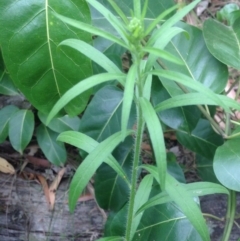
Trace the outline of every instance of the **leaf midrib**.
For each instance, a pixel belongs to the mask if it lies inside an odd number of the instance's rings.
[[[59,87],[56,76],[55,69],[54,65],[53,60],[52,52],[50,42],[50,38],[49,21],[49,7],[48,0],[46,0],[45,3],[46,20],[46,27],[47,41],[49,53],[51,65],[52,70],[53,74],[53,76],[56,88],[57,88],[57,92],[59,93],[59,96],[61,96]]]

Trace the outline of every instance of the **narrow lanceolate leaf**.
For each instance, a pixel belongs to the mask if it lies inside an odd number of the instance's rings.
[[[147,45],[150,46],[152,46],[157,39],[162,35],[164,35],[163,33],[176,23],[181,20],[184,16],[194,8],[201,0],[196,0],[189,4],[185,7],[180,10],[169,19],[153,34],[149,40]]]
[[[85,91],[101,83],[102,83],[119,78],[123,78],[126,76],[123,74],[116,74],[105,73],[101,74],[95,75],[84,80],[79,83],[66,92],[61,98],[55,105],[48,116],[47,123],[49,123],[52,118],[68,103],[77,96],[81,94]]]
[[[87,58],[79,53],[66,48],[58,51],[57,47],[59,43],[67,38],[76,38],[91,43],[91,35],[75,28],[66,25],[62,21],[55,17],[54,13],[65,14],[74,19],[88,23],[91,21],[89,8],[86,1],[73,1],[69,0],[53,1],[47,1],[31,0],[31,5],[26,0],[10,0],[8,1],[0,1],[0,43],[5,63],[15,85],[27,98],[36,108],[44,113],[48,113],[56,102],[67,90],[80,81],[92,75],[92,70],[91,61]],[[88,91],[74,100],[65,107],[66,111],[72,115],[78,114],[86,107],[91,91]]]
[[[148,76],[147,74],[146,82],[145,80],[143,91],[143,97],[147,99],[148,100],[150,100],[151,96],[152,80],[152,76],[150,73]]]
[[[5,107],[0,110],[0,142],[1,144],[5,140],[8,135],[9,129],[9,121],[11,118],[12,114],[13,114],[19,110],[16,106],[15,106],[10,105]]]
[[[164,35],[160,38],[154,43],[154,47],[159,49],[162,50],[164,49],[174,36],[178,35],[178,34],[183,32],[186,31],[178,27],[171,27],[165,31]],[[154,64],[158,57],[157,58],[156,53],[154,56],[154,54],[150,54],[148,58],[148,62],[147,65],[146,70],[150,70]]]
[[[145,16],[143,20],[146,25],[147,26],[153,22],[158,16],[167,10],[174,6],[176,6],[176,4],[174,0],[157,0],[153,1],[148,1],[148,4],[143,7],[145,8],[142,12],[144,16]],[[104,16],[98,11],[93,6],[91,9],[91,13],[93,25],[112,33],[116,35],[116,31]],[[127,19],[131,19],[131,11],[134,7],[133,6],[133,1],[126,0],[122,0],[120,5],[119,6],[124,14],[129,18]],[[149,35],[151,31],[155,28],[157,23],[163,19],[166,20],[166,19],[171,17],[174,13],[174,9],[171,11],[169,11],[156,22],[152,25],[152,29],[145,35]],[[115,15],[116,15],[116,10],[115,12],[110,2],[109,1],[103,0],[98,0],[98,2],[105,6],[107,8]],[[116,2],[117,5],[119,3],[118,2],[114,0],[110,0]],[[123,21],[126,22],[128,21]]]
[[[161,187],[164,191],[165,184],[166,170],[166,154],[165,145],[162,128],[158,118],[154,109],[149,101],[144,98],[140,98],[140,104],[144,118],[146,122],[150,136],[152,145],[153,146],[154,154],[156,161],[158,169],[158,173],[161,186]]]
[[[57,142],[56,138],[57,140],[58,133],[54,132],[45,126],[46,125],[40,124],[42,125],[38,126],[36,134],[38,143],[41,148],[41,149],[48,160],[55,165],[59,166],[64,164],[66,162],[67,156],[66,150],[64,144],[60,142]]]
[[[175,179],[168,174],[167,173],[166,180],[166,191],[169,195],[174,201],[181,209],[184,214],[185,214],[204,241],[210,241],[210,238],[208,229],[205,221],[199,207],[192,197],[189,193],[184,186],[183,186]]]
[[[19,110],[12,115],[10,120],[9,123],[9,138],[13,148],[22,154],[24,150],[29,143],[32,137],[34,128],[34,117],[32,112],[28,110]]]
[[[179,58],[164,50],[158,49],[159,48],[148,47],[144,47],[144,51],[145,51],[154,55],[160,58],[161,59],[163,59],[179,65],[184,65],[184,62]]]
[[[121,139],[121,132],[117,132],[102,142],[86,157],[77,170],[74,176],[70,185],[69,198],[69,205],[70,211],[74,211],[77,201],[80,195],[86,186],[90,179],[96,171],[97,169],[111,153],[118,144],[120,143]],[[128,131],[126,134],[128,135],[132,133],[132,131]]]
[[[138,226],[141,220],[143,213],[136,214],[137,210],[148,200],[150,193],[152,189],[153,177],[152,175],[148,175],[144,177],[144,178],[141,182],[136,193],[134,207],[134,215],[136,215],[133,220],[131,234],[131,238],[133,237],[136,232]]]
[[[240,33],[239,29],[240,21],[239,17],[232,26],[227,26],[213,19],[209,19],[204,22],[203,29],[203,33],[206,44],[208,48],[212,55],[222,62],[236,69],[240,70]]]
[[[122,115],[121,124],[122,134],[124,138],[127,130],[127,126],[129,121],[130,112],[134,95],[134,88],[136,79],[137,71],[137,65],[133,64],[130,68],[130,69],[127,75],[126,80],[125,89],[123,97]]]
[[[224,194],[229,195],[229,193],[228,189],[221,185],[209,182],[196,182],[198,183],[181,184],[192,197],[192,198],[206,195],[215,194]],[[173,200],[168,194],[166,191],[159,193],[150,199],[137,210],[136,214],[138,214],[151,207],[169,202],[173,201]]]
[[[59,141],[61,141],[72,145],[87,152],[87,153],[91,153],[99,144],[99,143],[90,137],[82,133],[74,131],[67,131],[60,134],[57,139]],[[110,155],[103,161],[113,168],[116,172],[121,177],[129,184],[126,173],[125,172],[116,160],[112,155]]]
[[[128,41],[126,37],[126,32],[124,28],[124,26],[117,17],[110,12],[106,7],[97,1],[95,0],[87,0],[87,2],[91,4],[91,6],[101,13],[108,21],[117,32],[122,38],[125,42],[126,44]]]
[[[83,54],[99,65],[108,72],[111,73],[122,73],[122,71],[108,58],[101,52],[95,48],[83,41],[75,39],[69,39],[60,43],[60,45],[65,45],[75,49]],[[119,81],[124,87],[124,81],[121,79],[119,79]]]
[[[125,48],[127,48],[127,45],[120,39],[113,35],[105,31],[101,30],[101,29],[85,23],[69,18],[63,16],[58,14],[55,14],[57,17],[67,24],[82,30],[92,34],[95,35],[100,36],[111,41],[120,45]]]
[[[230,110],[226,104],[212,91],[199,82],[195,81],[191,78],[186,75],[177,72],[165,70],[162,70],[158,69],[160,70],[156,70],[149,72],[152,74],[154,74],[167,79],[175,81],[178,83],[188,87],[199,92],[204,94],[217,103],[218,103],[218,105],[222,107],[227,111],[229,112]]]
[[[145,34],[146,36],[150,34],[155,27],[156,29],[157,24],[161,21],[168,15],[178,8],[179,6],[177,5],[172,6],[171,8],[169,8],[163,12],[163,13],[156,17],[148,27],[145,32]]]
[[[171,98],[166,100],[155,106],[156,113],[167,109],[179,107],[183,106],[196,105],[218,105],[218,104],[207,96],[201,93],[188,93],[186,94],[180,95],[172,97]],[[228,107],[233,109],[240,110],[240,107],[239,103],[232,99],[226,96],[221,95],[217,95],[217,97],[225,103]]]
[[[169,241],[167,240],[176,241],[204,241],[200,236],[196,230],[176,203],[172,202],[169,202],[164,204],[158,205],[148,209],[144,213],[142,219],[135,234],[133,241],[159,240],[159,236],[161,240]],[[152,195],[156,195],[161,191],[159,187],[155,185],[152,189]]]

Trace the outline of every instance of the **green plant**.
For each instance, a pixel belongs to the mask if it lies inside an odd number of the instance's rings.
[[[176,23],[195,6],[198,1],[194,2],[176,13],[162,24],[157,30],[153,31],[155,27],[173,8],[169,12],[165,12],[161,15],[147,27],[144,23],[148,0],[142,7],[140,1],[133,1],[134,10],[130,19],[126,17],[120,8],[113,1],[109,1],[121,19],[117,18],[110,11],[101,4],[93,0],[88,0],[89,4],[100,12],[109,22],[121,38],[116,37],[110,33],[82,22],[78,22],[59,15],[57,15],[63,22],[80,29],[105,38],[127,49],[131,54],[133,62],[127,74],[122,73],[116,65],[99,51],[82,41],[71,39],[63,41],[60,45],[66,45],[75,49],[84,54],[104,68],[108,72],[92,76],[82,81],[64,94],[50,113],[49,120],[72,99],[87,90],[99,84],[112,80],[116,78],[124,89],[123,93],[119,131],[108,135],[97,143],[84,133],[70,131],[60,134],[58,140],[71,144],[89,153],[77,170],[70,187],[69,202],[70,210],[73,211],[79,196],[90,179],[104,161],[125,181],[126,189],[129,194],[125,199],[108,206],[103,202],[103,206],[111,208],[113,212],[106,224],[105,233],[107,237],[99,240],[149,240],[159,239],[159,234],[151,234],[148,229],[156,222],[155,217],[148,216],[158,209],[158,204],[174,205],[170,201],[174,201],[194,227],[196,231],[190,232],[194,240],[210,240],[206,224],[194,196],[203,195],[213,193],[224,193],[229,195],[229,191],[221,185],[207,182],[191,184],[182,184],[167,171],[167,158],[164,141],[162,125],[158,117],[157,112],[172,108],[193,105],[198,105],[198,109],[194,110],[200,120],[190,123],[187,128],[193,128],[186,132],[185,126],[176,128],[185,132],[178,132],[178,138],[188,146],[188,141],[197,136],[202,137],[200,131],[207,127],[211,136],[204,136],[204,142],[212,141],[212,145],[204,156],[212,159],[217,145],[221,145],[222,141],[219,134],[228,139],[229,133],[223,132],[205,108],[199,105],[210,105],[221,106],[229,117],[230,108],[240,109],[238,105],[227,97],[215,94],[222,91],[226,80],[222,75],[221,84],[207,83],[207,87],[195,79],[196,75],[190,77],[184,73],[188,63],[173,55],[171,47],[173,37],[186,30],[181,28],[184,24]],[[129,146],[129,139],[133,136],[131,147],[133,151],[133,157],[127,174],[111,154],[117,147],[122,146],[126,141]],[[156,166],[142,165],[140,160],[141,152],[141,146],[145,123],[147,127],[155,157]],[[172,97],[160,103],[155,99],[162,98],[158,93],[151,96],[151,88],[152,84],[159,78],[162,84]],[[212,63],[220,69],[219,73],[226,75],[226,68],[214,59]],[[147,170],[149,174],[144,177],[137,186],[139,173],[141,169]],[[197,35],[197,31],[186,25],[187,33],[191,36],[191,30]],[[150,97],[159,103],[154,107],[150,101]],[[189,143],[190,149],[196,148],[196,142]],[[234,201],[233,193],[231,190],[230,200]],[[214,134],[211,125],[215,128],[218,134]],[[136,116],[132,117],[134,112],[131,108],[136,109]],[[101,179],[101,170],[96,179]],[[207,119],[201,118],[201,113]],[[103,194],[99,194],[100,201]],[[133,131],[133,123],[136,129]],[[199,150],[203,153],[207,150]],[[190,139],[185,137],[190,135]]]
[[[46,125],[63,107],[70,116],[78,114],[85,110],[80,122],[78,117],[74,125],[56,128],[56,117],[48,126],[56,132],[60,133],[58,140],[78,147],[85,158],[78,168],[70,186],[69,201],[70,210],[73,211],[79,196],[90,179],[94,174],[96,199],[101,207],[111,211],[105,226],[105,237],[100,240],[185,240],[210,240],[207,226],[199,207],[199,196],[222,192],[228,196],[228,209],[226,217],[226,226],[222,240],[228,241],[233,223],[236,207],[235,191],[239,191],[239,149],[239,130],[237,121],[233,122],[230,118],[234,110],[240,110],[238,103],[222,94],[228,80],[228,70],[226,64],[239,70],[239,44],[240,40],[239,27],[239,12],[235,6],[234,11],[229,10],[222,19],[227,21],[231,26],[226,26],[214,20],[208,20],[204,23],[203,31],[179,21],[200,1],[195,1],[187,6],[174,5],[174,1],[142,1],[133,0],[128,6],[128,1],[118,5],[113,1],[106,1],[87,0],[91,9],[93,25],[90,24],[90,11],[85,1],[66,1],[60,4],[46,4],[34,0],[32,9],[27,8],[25,1],[19,1],[19,5],[27,12],[20,16],[18,23],[11,19],[9,14],[19,6],[13,0],[0,3],[0,29],[3,33],[0,39],[5,64],[15,84],[39,111],[39,118],[43,124],[37,130],[38,135],[48,136],[49,130]],[[196,168],[204,182],[186,184],[183,172],[172,153],[166,153],[164,135],[169,129],[175,130],[178,141],[184,146],[196,153]],[[155,165],[143,164],[141,158],[141,147],[144,133],[149,135]],[[0,110],[6,121],[1,126],[6,126],[0,140],[5,139],[8,132],[9,114],[17,112],[15,107]],[[213,117],[216,106],[220,106],[224,112],[225,129],[221,128]],[[129,69],[127,74],[122,71],[120,55],[127,51],[131,54]],[[34,23],[40,28],[28,32],[24,30],[25,22]],[[53,133],[51,142],[43,138],[38,138],[44,151],[44,144],[55,142],[57,134]],[[20,49],[18,44],[35,35],[30,45]],[[154,10],[157,3],[163,5],[162,13],[158,16]],[[53,157],[47,156],[54,164],[62,165],[66,160],[53,161]],[[29,140],[34,128],[30,128],[28,137],[23,139]],[[93,92],[94,96],[87,106],[88,98]],[[27,141],[20,149],[15,148],[20,152],[25,148]],[[8,32],[4,24],[7,19]],[[79,17],[79,11],[86,17]],[[69,9],[65,15],[65,6]],[[91,41],[91,35],[97,37]],[[49,60],[43,62],[44,56]],[[92,9],[97,8],[98,13]],[[47,120],[47,115],[51,111]]]

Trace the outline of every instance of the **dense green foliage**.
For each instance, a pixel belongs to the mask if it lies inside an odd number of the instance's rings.
[[[174,1],[165,0],[149,1],[134,0],[130,3],[126,0],[120,2],[88,0],[87,1],[67,0],[50,3],[46,1],[31,1],[31,7],[25,0],[0,2],[0,40],[2,55],[0,66],[1,75],[0,84],[0,93],[10,95],[23,94],[38,112],[38,117],[41,123],[35,131],[38,143],[47,158],[55,165],[64,165],[67,155],[64,142],[79,148],[84,159],[78,168],[71,182],[69,194],[69,208],[73,211],[80,195],[91,178],[95,176],[95,193],[98,203],[101,207],[110,211],[105,227],[105,237],[98,240],[105,241],[121,240],[132,241],[160,240],[183,241],[187,240],[202,241],[209,241],[210,237],[207,225],[199,206],[199,196],[220,193],[228,195],[228,206],[225,229],[222,240],[227,241],[232,228],[236,207],[236,192],[240,191],[240,185],[239,122],[231,119],[233,113],[240,110],[240,105],[234,100],[227,97],[224,92],[228,79],[228,66],[240,70],[240,9],[235,5],[227,6],[217,14],[218,20],[210,19],[204,22],[203,31],[181,21],[197,4],[201,0],[197,0],[186,6],[175,5]],[[0,110],[0,143],[8,137],[14,149],[22,153],[31,140],[34,129],[34,116],[30,110],[20,109],[14,106],[7,106]],[[186,184],[183,171],[180,167],[173,153],[166,153],[164,133],[170,129],[175,130],[178,142],[196,154],[196,165],[203,182]],[[153,165],[142,164],[141,147],[144,133],[148,134],[153,152]],[[220,126],[213,118],[217,105],[223,109],[224,128]],[[127,52],[129,56],[129,64],[127,73],[122,70],[122,55]],[[82,117],[78,117],[84,110]]]

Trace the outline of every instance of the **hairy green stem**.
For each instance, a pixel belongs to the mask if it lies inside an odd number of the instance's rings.
[[[136,192],[137,182],[138,174],[137,176],[138,171],[139,161],[141,152],[141,148],[142,138],[143,134],[144,122],[142,114],[142,111],[139,105],[137,107],[138,111],[137,124],[136,136],[134,152],[134,156],[132,169],[131,184],[128,212],[127,218],[126,233],[125,237],[126,241],[130,241],[131,239],[131,234],[132,224],[134,216],[134,204]]]
[[[130,241],[132,237],[131,236],[132,225],[134,216],[134,207],[138,175],[138,169],[141,152],[141,145],[143,136],[143,132],[145,123],[142,112],[142,110],[138,102],[136,101],[137,114],[136,131],[134,151],[134,155],[132,168],[131,183],[130,193],[129,200],[129,204],[127,218],[126,230],[125,237],[126,241]],[[136,94],[137,98],[141,97],[143,94],[142,84],[140,69],[140,59],[138,55],[136,53],[135,57],[135,59],[138,63],[137,77],[136,86]]]
[[[236,209],[236,192],[232,190],[230,190],[230,194],[228,198],[228,204],[226,218],[226,222],[222,239],[220,240],[223,241],[228,241],[231,233],[232,228],[234,221]]]

